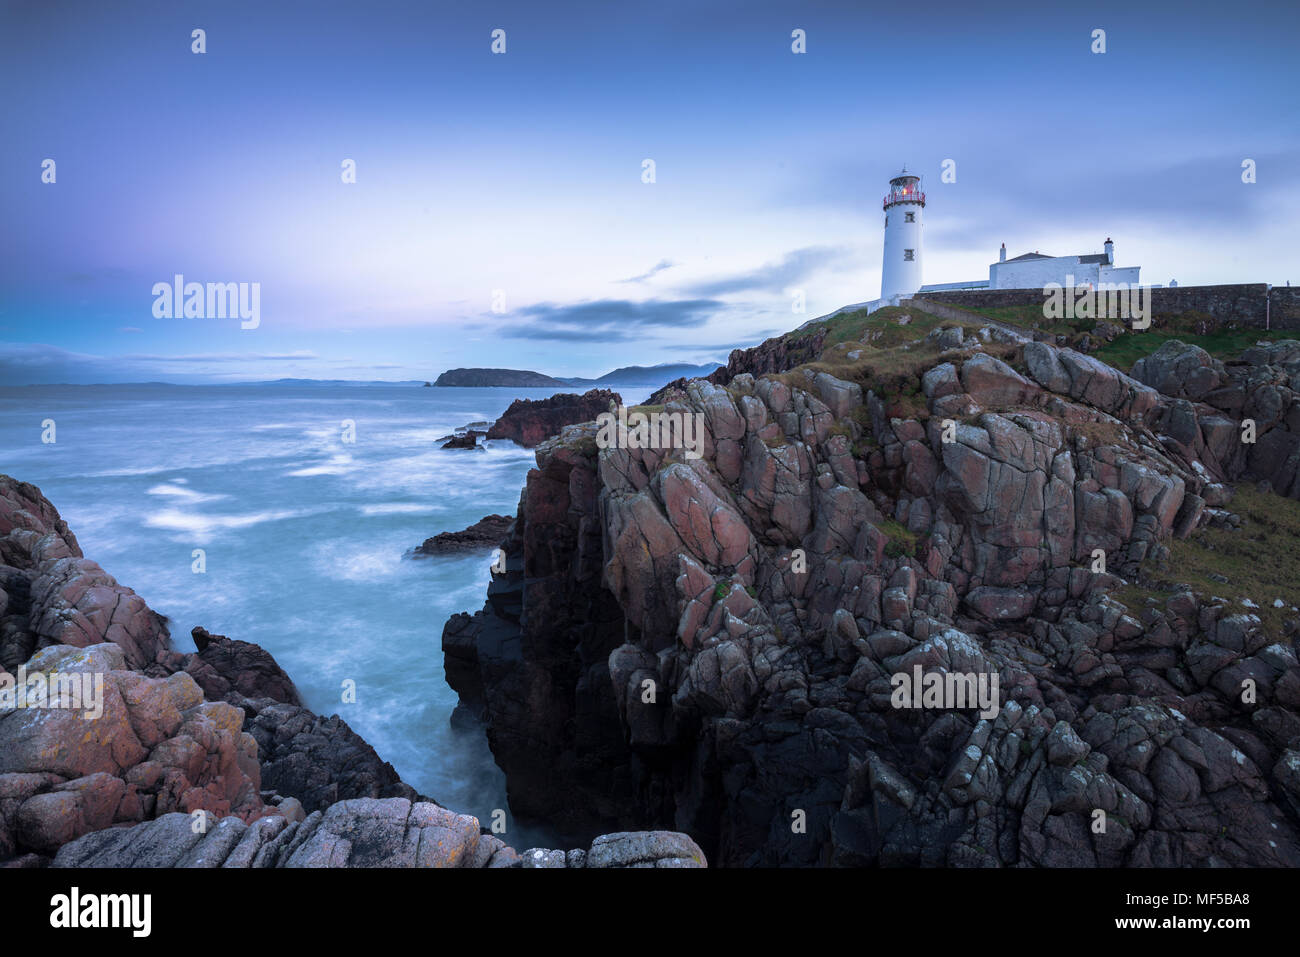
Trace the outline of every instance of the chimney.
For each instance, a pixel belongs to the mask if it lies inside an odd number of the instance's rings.
[[[1105,242],[1104,246],[1108,264],[1114,265],[1114,245],[1112,240],[1108,237]]]
[[[1006,262],[1006,250],[1005,243],[1002,243],[1000,250],[999,262]]]

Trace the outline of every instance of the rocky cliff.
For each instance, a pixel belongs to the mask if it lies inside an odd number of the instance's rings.
[[[339,716],[321,717],[303,707],[293,683],[264,648],[195,628],[196,654],[172,651],[165,622],[136,595],[83,556],[74,535],[37,488],[0,474],[0,765],[0,866],[191,867],[363,866],[703,866],[703,855],[687,836],[666,833],[606,834],[582,851],[533,850],[522,856],[480,827],[476,819],[449,811],[415,792]]]
[[[888,310],[870,319],[851,315],[732,357],[740,372],[677,384],[659,394],[666,411],[703,416],[706,454],[694,461],[673,449],[596,448],[594,425],[572,427],[538,448],[505,549],[508,568],[493,579],[483,611],[449,620],[442,637],[449,680],[483,723],[518,816],[543,818],[577,841],[611,826],[671,827],[693,835],[716,864],[1145,866],[1300,865],[1300,672],[1294,651],[1295,599],[1202,590],[1181,581],[1170,547],[1209,527],[1250,526],[1231,510],[1234,482],[1261,479],[1295,497],[1300,410],[1300,342],[1271,343],[1224,364],[1174,342],[1127,375],[1079,352],[908,316]],[[997,676],[1001,699],[992,714],[957,706],[898,707],[897,677],[914,675]],[[1267,600],[1284,623],[1253,612]]]

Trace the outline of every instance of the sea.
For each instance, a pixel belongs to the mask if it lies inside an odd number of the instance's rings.
[[[506,841],[521,849],[549,841],[544,828],[516,826],[506,800],[505,783],[480,729],[454,730],[449,720],[457,698],[446,682],[439,636],[449,615],[482,608],[489,578],[490,553],[412,559],[410,550],[438,532],[462,529],[491,513],[514,514],[535,453],[507,441],[490,441],[480,450],[441,450],[439,439],[472,422],[494,420],[517,398],[542,398],[559,389],[423,387],[419,384],[300,384],[192,385],[0,386],[0,472],[39,486],[74,532],[84,553],[167,618],[175,649],[193,652],[192,627],[262,645],[289,674],[311,711],[340,715],[415,789],[488,825],[496,811],[506,811]],[[622,388],[625,403],[643,401],[650,388]]]

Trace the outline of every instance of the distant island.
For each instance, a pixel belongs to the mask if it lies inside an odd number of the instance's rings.
[[[697,365],[681,363],[668,363],[654,366],[632,366],[616,369],[598,378],[558,378],[527,370],[476,368],[453,369],[442,373],[433,384],[437,386],[462,387],[535,387],[540,388],[603,385],[613,383],[624,385],[660,385],[679,378],[704,377],[714,372],[721,363]]]
[[[564,387],[570,383],[536,372],[524,370],[478,368],[461,368],[446,371],[439,375],[433,385],[440,387]]]

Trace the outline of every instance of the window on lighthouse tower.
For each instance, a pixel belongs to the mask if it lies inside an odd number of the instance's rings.
[[[904,249],[904,261],[914,261],[914,249]]]
[[[915,222],[914,212],[905,212],[905,222]]]

